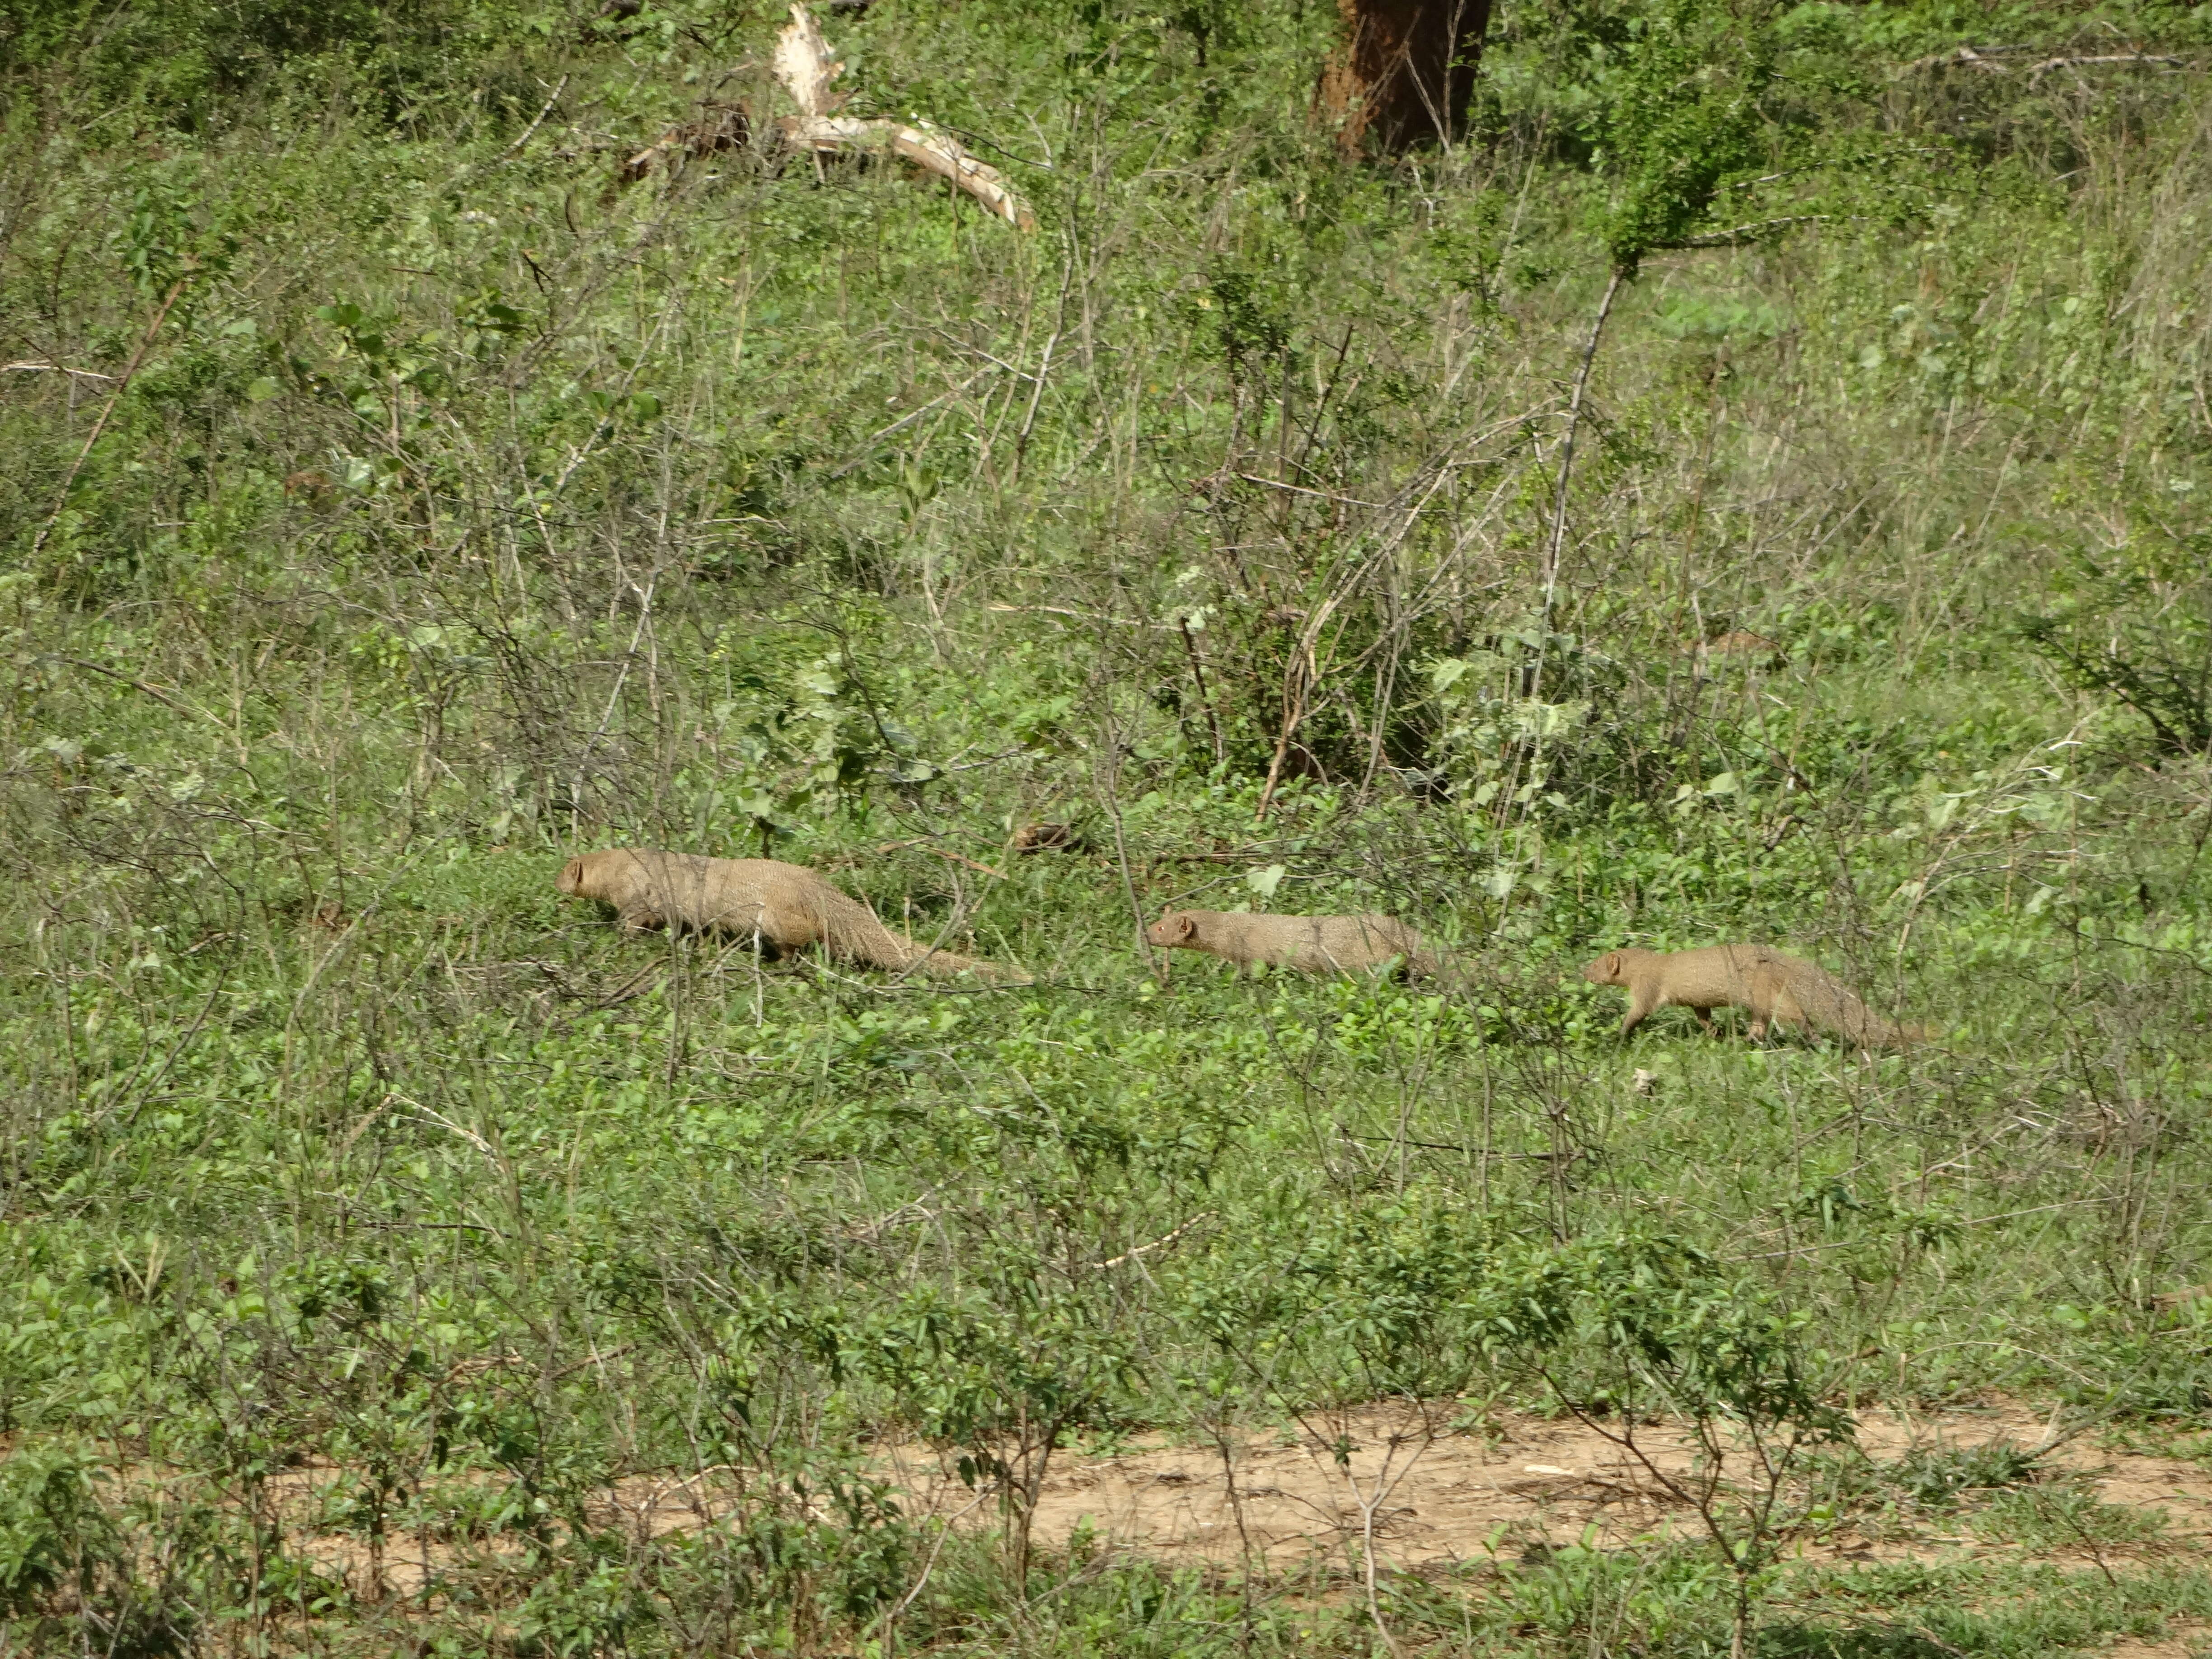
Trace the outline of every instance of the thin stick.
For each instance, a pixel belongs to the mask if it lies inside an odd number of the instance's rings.
[[[1193,671],[1197,690],[1208,721],[1217,767],[1224,762],[1225,753],[1222,728],[1206,682],[1200,659],[1187,616],[1177,620]]]
[[[1053,354],[1065,331],[1068,298],[1073,279],[1073,252],[1063,264],[1063,280],[1056,312],[1055,325],[1042,349],[1036,374],[1032,379],[1032,391],[1020,428],[1017,434],[1012,474],[1018,478],[1035,424],[1050,369]]]
[[[66,506],[70,489],[101,434],[114,410],[153,343],[171,308],[185,289],[194,272],[190,270],[178,277],[159,307],[63,482],[55,505],[34,539],[30,556],[35,561]]]
[[[1121,758],[1118,732],[1109,717],[1104,732],[1111,755],[1110,769],[1106,780],[1107,805],[1113,826],[1115,857],[1126,898],[1131,914],[1139,950],[1148,971],[1164,986],[1165,977],[1160,961],[1154,956],[1148,936],[1144,910],[1136,891],[1128,861],[1123,822],[1118,802],[1118,776]]]
[[[882,844],[876,848],[879,856],[900,850],[916,849],[952,862],[957,863],[1002,881],[1009,879],[1004,872],[960,854],[927,845],[923,838]]]
[[[112,382],[116,377],[106,374],[43,362],[21,361],[0,365],[0,372],[58,372],[71,376]]]
[[[915,1583],[885,1617],[882,1628],[888,1633],[925,1589],[944,1545],[954,1525],[988,1499],[992,1493],[987,1489],[948,1521],[944,1522]]]
[[[564,74],[536,117],[520,135],[497,158],[499,162],[503,162],[520,151],[550,112],[568,83],[570,76]]]
[[[1096,1264],[1100,1269],[1121,1266],[1171,1243],[1191,1228],[1212,1218],[1214,1212],[1206,1211],[1191,1218],[1161,1237]]]
[[[1564,538],[1571,469],[1574,457],[1580,416],[1590,371],[1604,325],[1624,277],[1617,265],[1612,271],[1583,350],[1571,393],[1556,493],[1553,522],[1547,555],[1537,675],[1540,677],[1545,644],[1548,638]]]
[[[213,718],[204,712],[188,706],[153,686],[113,669],[84,659],[56,653],[49,659],[99,674],[117,681],[150,697],[179,713],[213,722]]]

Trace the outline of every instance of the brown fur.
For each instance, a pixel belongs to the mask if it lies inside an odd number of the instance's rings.
[[[326,473],[316,469],[301,469],[286,476],[283,486],[286,495],[319,512],[327,512],[337,505],[339,495],[337,487]]]
[[[1745,1007],[1753,1016],[1748,1032],[1753,1039],[1763,1038],[1772,1024],[1820,1028],[1863,1047],[1899,1047],[1925,1038],[1923,1029],[1901,1025],[1874,1014],[1859,998],[1816,964],[1764,945],[1733,944],[1665,954],[1632,947],[1613,951],[1585,966],[1583,975],[1594,983],[1622,987],[1629,993],[1628,1011],[1620,1030],[1626,1036],[1657,1008],[1672,1006],[1689,1008],[1709,1034],[1716,1030],[1709,1011],[1728,1006]]]
[[[1208,910],[1169,911],[1147,930],[1146,939],[1155,946],[1198,950],[1232,963],[1246,973],[1265,964],[1309,972],[1370,970],[1401,957],[1409,973],[1434,972],[1435,963],[1416,929],[1384,915],[1310,916],[1236,914]]]
[[[1021,854],[1032,854],[1042,852],[1058,850],[1080,853],[1091,850],[1089,841],[1072,826],[1063,823],[1039,822],[1022,825],[1015,830],[1011,843],[1013,852]]]
[[[666,927],[747,937],[777,955],[823,945],[832,956],[869,967],[892,969],[916,967],[938,976],[970,970],[994,975],[1000,970],[989,963],[915,945],[887,930],[873,914],[811,869],[774,860],[718,859],[656,849],[628,848],[586,854],[567,863],[556,882],[560,892],[609,904],[626,932]]]

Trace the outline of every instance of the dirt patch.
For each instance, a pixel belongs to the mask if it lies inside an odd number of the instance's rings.
[[[326,1524],[333,1497],[348,1493],[355,1485],[349,1472],[335,1465],[307,1464],[277,1472],[266,1479],[265,1495],[295,1554],[368,1601],[420,1596],[453,1572],[526,1560],[530,1545],[512,1533],[492,1531],[456,1541],[449,1525],[430,1528],[393,1523],[380,1549],[357,1534],[334,1530]],[[702,1528],[727,1518],[741,1501],[723,1471],[708,1471],[704,1476],[638,1476],[620,1482],[586,1507],[593,1526],[621,1528],[640,1540]],[[506,1486],[503,1478],[480,1472],[443,1477],[424,1494],[451,1501],[465,1493],[492,1495]]]
[[[1054,1456],[1037,1506],[1034,1537],[1051,1547],[1087,1532],[1103,1544],[1163,1560],[1275,1571],[1334,1555],[1341,1565],[1370,1550],[1386,1570],[1437,1571],[1585,1540],[1601,1547],[1703,1536],[1697,1520],[1644,1465],[1595,1429],[1577,1422],[1502,1413],[1471,1423],[1463,1407],[1450,1401],[1417,1407],[1393,1403],[1311,1417],[1274,1431],[1241,1431],[1224,1446],[1153,1438],[1105,1455],[1066,1450]],[[2155,1541],[2099,1548],[1999,1542],[1975,1534],[1970,1514],[1926,1516],[1878,1530],[1846,1525],[1801,1547],[1803,1559],[1844,1562],[2035,1558],[2083,1566],[2212,1549],[2212,1468],[2188,1458],[2103,1447],[2087,1436],[2057,1447],[2042,1462],[2106,1503],[2164,1516]],[[496,1533],[463,1543],[396,1525],[380,1551],[329,1524],[331,1498],[349,1484],[345,1470],[308,1465],[271,1476],[266,1491],[296,1552],[365,1597],[420,1595],[453,1571],[516,1556],[520,1541]],[[1911,1415],[1867,1413],[1858,1424],[1859,1446],[1876,1461],[2004,1443],[2034,1448],[2051,1431],[2049,1419],[2014,1405]],[[592,1519],[642,1539],[713,1525],[744,1506],[726,1473],[632,1478],[605,1494]],[[884,1448],[878,1463],[911,1511],[969,1528],[995,1524],[999,1507],[958,1480],[948,1460],[914,1444]],[[1687,1474],[1694,1449],[1683,1431],[1662,1426],[1638,1429],[1637,1441],[1662,1474]],[[2206,1632],[2121,1644],[2109,1650],[2127,1659],[2187,1659]],[[441,1482],[443,1497],[500,1483],[482,1474]]]
[[[2103,1659],[2195,1659],[2208,1650],[2208,1640],[2212,1640],[2212,1626],[2194,1625],[2177,1627],[2164,1637],[2154,1639],[2121,1637],[2102,1650]]]
[[[1284,1432],[1244,1434],[1223,1446],[1151,1441],[1105,1456],[1062,1453],[1054,1461],[1037,1506],[1038,1539],[1062,1545],[1085,1528],[1099,1539],[1150,1556],[1224,1565],[1278,1565],[1358,1544],[1395,1569],[1431,1569],[1583,1539],[1607,1547],[1668,1537],[1701,1537],[1696,1517],[1620,1446],[1582,1423],[1509,1415],[1456,1425],[1452,1408],[1381,1406],[1310,1420]],[[2092,1487],[2100,1502],[2163,1513],[2166,1523],[2160,1544],[2102,1550],[2106,1560],[2159,1549],[2201,1552],[2212,1539],[2212,1471],[2187,1459],[2105,1450],[2081,1438],[2059,1446],[2042,1462]],[[2002,1407],[1911,1416],[1870,1415],[1860,1420],[1859,1445],[1885,1462],[1914,1451],[2044,1443],[2051,1423],[2024,1408]],[[1807,1559],[1875,1560],[2021,1554],[2024,1547],[1967,1535],[1963,1522],[1945,1519],[1933,1527],[1871,1536],[1844,1528],[1804,1549]],[[903,1448],[888,1455],[896,1481],[927,1514],[973,1513],[974,1495],[926,1451]],[[1639,1428],[1636,1439],[1662,1474],[1686,1473],[1694,1448],[1680,1430]],[[2035,1550],[2047,1559],[2093,1559],[2087,1547]]]

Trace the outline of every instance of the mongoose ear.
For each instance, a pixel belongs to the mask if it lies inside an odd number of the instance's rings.
[[[581,859],[572,859],[565,864],[556,881],[556,890],[563,893],[573,893],[580,883]]]
[[[1623,964],[1620,952],[1615,951],[1607,955],[1604,959],[1601,970],[1606,979],[1617,981],[1621,975]]]
[[[1175,918],[1172,926],[1173,937],[1179,941],[1188,940],[1195,932],[1195,919],[1186,912]]]

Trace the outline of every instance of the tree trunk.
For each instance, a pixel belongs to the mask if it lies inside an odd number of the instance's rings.
[[[1349,154],[1358,155],[1370,145],[1392,155],[1421,143],[1443,143],[1461,134],[1491,9],[1491,0],[1338,0],[1345,38],[1325,67],[1316,97],[1321,108],[1339,122],[1339,143]]]

